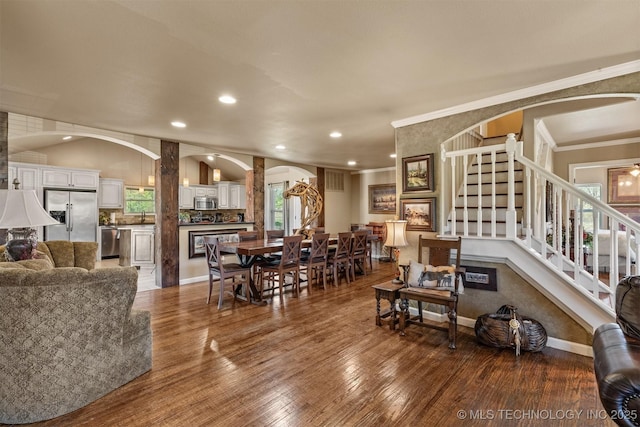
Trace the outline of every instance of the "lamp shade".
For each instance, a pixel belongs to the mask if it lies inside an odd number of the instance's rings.
[[[215,182],[219,182],[221,179],[221,173],[220,169],[216,169],[218,168],[214,169],[213,170],[213,181]]]
[[[0,229],[23,228],[59,224],[59,222],[54,219],[44,210],[37,197],[35,190],[0,190]]]
[[[384,246],[393,247],[395,248],[408,246],[408,243],[406,239],[406,232],[407,220],[385,220],[386,230],[386,238]]]

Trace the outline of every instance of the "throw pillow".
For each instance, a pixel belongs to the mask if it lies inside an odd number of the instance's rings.
[[[411,259],[409,266],[409,272],[407,280],[407,286],[418,286],[421,276],[425,269],[425,265],[412,260]]]

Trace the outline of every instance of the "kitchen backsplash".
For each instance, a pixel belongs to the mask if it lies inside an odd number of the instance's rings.
[[[124,215],[123,210],[119,209],[99,209],[99,225],[111,225],[111,214],[115,214],[115,225],[141,224],[141,215]],[[196,217],[200,213],[205,217],[215,217],[217,213],[221,213],[223,222],[237,221],[238,213],[245,213],[245,209],[227,209],[223,210],[206,211],[186,210],[180,210],[180,214],[186,214],[190,217]],[[146,214],[145,223],[151,224],[155,223],[155,214]]]

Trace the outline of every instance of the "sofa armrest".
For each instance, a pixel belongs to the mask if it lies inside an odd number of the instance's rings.
[[[640,342],[629,337],[624,334],[618,324],[614,323],[603,324],[595,330],[593,343],[594,367],[601,401],[607,413],[618,425],[627,426],[640,426]]]

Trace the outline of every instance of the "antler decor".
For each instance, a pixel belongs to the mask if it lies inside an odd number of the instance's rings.
[[[298,181],[290,188],[284,192],[284,197],[289,198],[293,196],[301,198],[301,226],[295,233],[305,235],[305,238],[310,238],[312,233],[307,228],[321,213],[323,206],[323,200],[317,188],[313,185]]]

